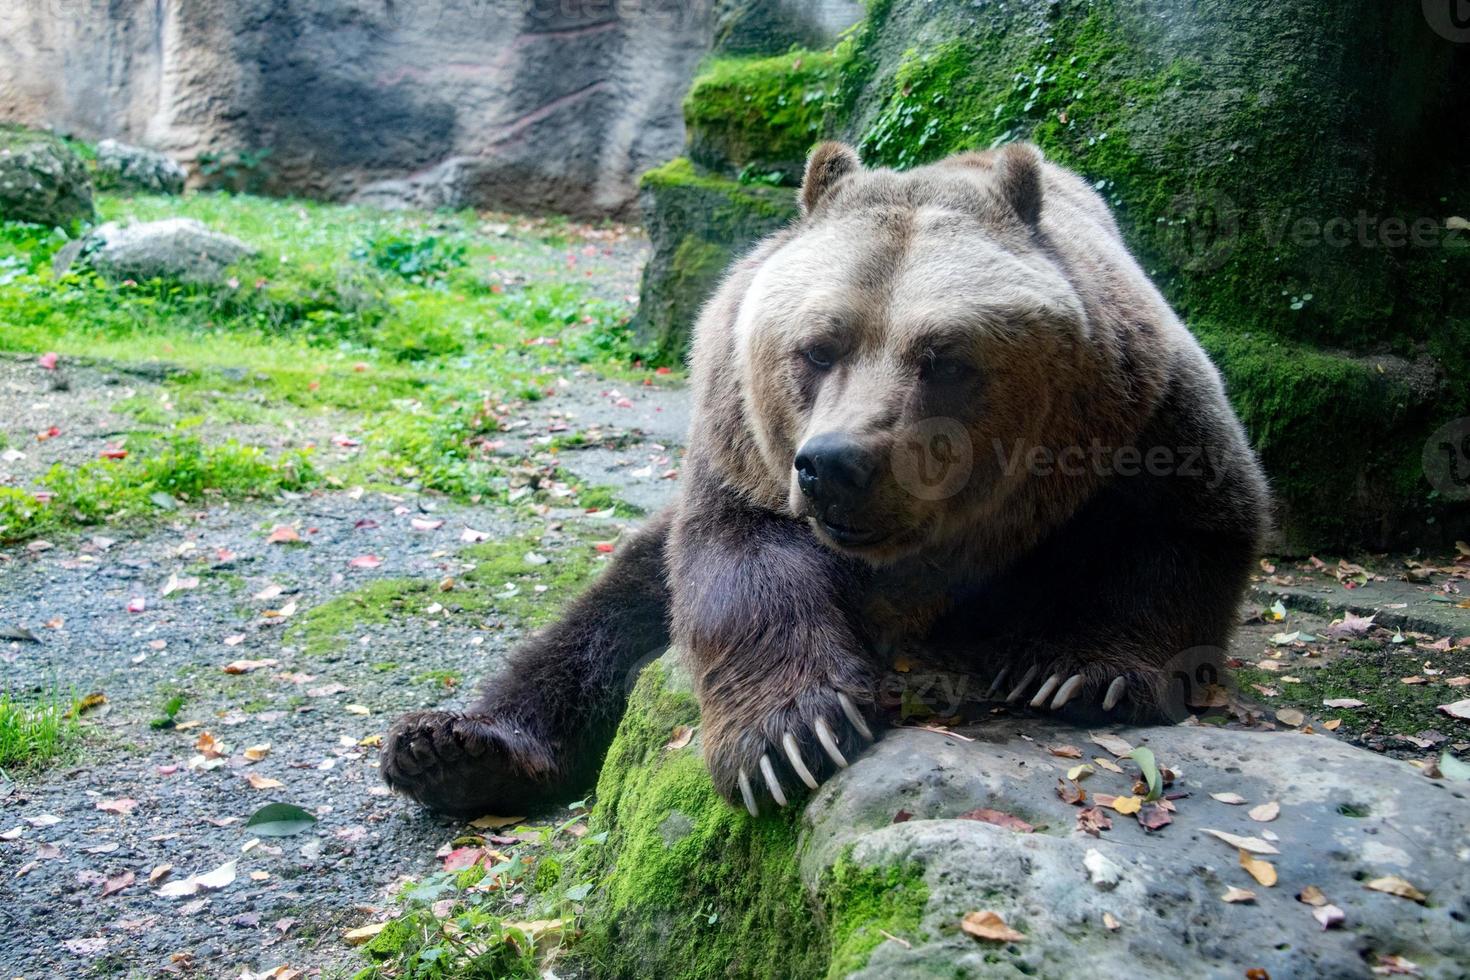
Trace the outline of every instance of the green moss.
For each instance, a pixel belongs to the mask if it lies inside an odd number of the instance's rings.
[[[918,939],[918,931],[928,899],[928,890],[921,866],[872,868],[855,864],[846,856],[837,862],[822,886],[823,899],[830,917],[832,954],[827,973],[828,978],[840,978],[862,969],[873,949],[886,940],[884,933],[912,940]]]
[[[691,694],[666,686],[664,668],[656,664],[643,673],[624,721],[604,763],[590,829],[608,834],[593,869],[602,874],[580,951],[594,975],[705,978],[736,976],[809,976],[822,974],[826,960],[825,933],[798,877],[796,859],[797,831],[795,818],[752,819],[716,795],[696,747],[665,749],[675,726],[697,724],[697,706]]]
[[[286,631],[286,641],[300,644],[307,655],[327,654],[354,633],[369,628],[416,621],[432,616],[443,622],[480,623],[494,616],[527,628],[536,628],[551,620],[603,567],[606,556],[595,550],[591,531],[574,531],[567,541],[544,543],[536,535],[519,535],[471,546],[460,552],[460,558],[474,566],[456,579],[447,591],[441,588],[442,579],[382,578],[331,599],[297,616]],[[443,672],[418,674],[413,681],[450,687],[459,677]],[[548,559],[538,566],[525,560],[531,551]],[[431,606],[441,607],[430,614]]]
[[[732,177],[745,173],[761,176],[774,183],[797,184],[808,152],[821,137],[827,105],[838,84],[836,60],[831,53],[796,51],[778,57],[751,59],[728,58],[711,61],[694,82],[684,103],[689,155],[698,164]]]
[[[1286,681],[1281,673],[1245,668],[1236,671],[1236,683],[1254,698],[1253,684],[1278,689],[1279,696],[1264,700],[1272,708],[1294,706],[1315,717],[1341,719],[1340,734],[1355,738],[1367,735],[1413,735],[1426,730],[1445,731],[1446,718],[1437,708],[1448,700],[1446,687],[1438,684],[1402,684],[1401,678],[1423,674],[1426,659],[1432,658],[1435,669],[1444,671],[1444,676],[1470,675],[1470,652],[1459,650],[1429,654],[1409,644],[1378,646],[1372,650],[1354,650],[1318,665],[1306,661],[1293,664],[1288,675],[1300,680]],[[1323,701],[1350,697],[1364,702],[1364,706],[1349,710],[1324,709]]]

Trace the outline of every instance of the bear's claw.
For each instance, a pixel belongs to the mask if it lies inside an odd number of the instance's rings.
[[[846,769],[849,764],[841,752],[834,736],[825,719],[819,717],[814,724],[817,737],[822,746],[834,763],[840,768]]]
[[[1088,683],[1085,674],[1078,673],[1067,676],[1065,671],[1053,671],[1046,674],[1044,680],[1028,702],[1029,707],[1056,711],[1063,708],[1077,697]],[[1103,711],[1112,711],[1124,697],[1128,686],[1126,676],[1116,676],[1107,687],[1101,703]],[[1015,703],[1024,697],[1037,677],[1042,674],[1038,666],[1032,665],[1005,698],[1006,703]],[[1009,669],[1002,669],[990,686],[987,697],[991,697],[998,691]]]

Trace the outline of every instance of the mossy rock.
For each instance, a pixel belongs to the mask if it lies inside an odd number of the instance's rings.
[[[793,47],[819,47],[833,44],[839,33],[861,19],[862,7],[859,0],[721,0],[716,6],[713,50],[722,54],[741,55],[772,55],[788,51]]]
[[[1470,131],[1444,124],[1470,110],[1470,49],[1437,36],[1416,6],[1350,0],[1325,11],[1263,0],[1180,0],[978,5],[961,0],[874,0],[864,26],[839,49],[844,86],[826,128],[859,145],[868,164],[906,168],[961,151],[1029,138],[1055,160],[1079,171],[1109,200],[1135,253],[1222,364],[1236,405],[1264,456],[1283,506],[1282,525],[1292,542],[1311,546],[1445,544],[1470,530],[1470,506],[1426,480],[1420,458],[1431,432],[1470,411],[1470,235],[1454,229],[1470,189]]]
[[[803,871],[807,842],[800,810],[755,819],[718,797],[703,763],[698,735],[699,715],[690,680],[673,653],[644,670],[602,770],[587,844],[578,856],[577,878],[595,877],[601,882],[589,900],[575,957],[591,976],[711,980],[730,977],[839,977],[861,968],[885,930],[905,932],[919,921],[928,892],[913,868],[855,863],[843,853]],[[696,732],[691,740],[673,738],[683,726]]]
[[[749,59],[726,58],[711,62],[695,81],[684,103],[688,154],[695,164],[725,176],[785,186],[798,185],[807,154],[821,136],[828,102],[840,84],[834,56],[830,53],[798,51],[776,57]]]
[[[792,190],[742,184],[736,181],[700,174],[686,157],[644,174],[641,187],[644,219],[655,250],[644,271],[639,312],[635,324],[636,337],[655,363],[676,362],[683,356],[700,309],[731,262],[756,241],[786,225],[798,214]]]
[[[61,139],[51,134],[12,125],[0,125],[0,220],[27,222],[53,227],[72,228],[76,223],[94,218],[91,178],[86,166],[78,154]]]

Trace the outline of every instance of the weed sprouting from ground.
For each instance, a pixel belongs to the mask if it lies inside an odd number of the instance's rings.
[[[61,755],[78,732],[76,706],[72,700],[52,690],[31,701],[20,701],[7,692],[0,693],[0,770],[9,775],[38,768]]]

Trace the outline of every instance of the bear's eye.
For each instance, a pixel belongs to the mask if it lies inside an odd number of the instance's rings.
[[[833,366],[837,358],[836,350],[829,345],[819,344],[807,348],[804,353],[807,360],[811,365],[819,369],[826,370]]]
[[[922,361],[921,372],[922,376],[928,379],[940,381],[954,381],[964,376],[969,371],[969,365],[959,358],[931,354]]]

